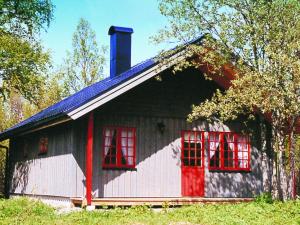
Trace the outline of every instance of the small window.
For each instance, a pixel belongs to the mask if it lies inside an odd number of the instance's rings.
[[[39,154],[44,154],[48,152],[48,137],[41,137],[39,141]]]
[[[214,170],[250,170],[250,144],[249,137],[246,135],[229,132],[208,132],[209,161],[209,169]]]
[[[103,168],[134,168],[135,166],[136,140],[136,128],[110,127],[105,127],[103,130]]]
[[[203,167],[204,150],[203,148],[204,144],[203,143],[204,139],[203,136],[203,132],[199,131],[182,131],[182,157],[181,155],[183,167],[184,166],[194,166]]]

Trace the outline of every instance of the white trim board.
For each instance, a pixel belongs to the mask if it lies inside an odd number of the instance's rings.
[[[167,64],[162,62],[155,66],[145,71],[139,75],[130,79],[127,81],[117,86],[111,90],[107,92],[88,102],[72,111],[67,114],[69,116],[74,120],[75,120],[81,117],[95,109],[117,97],[142,83],[174,65],[179,61],[185,58],[185,55],[183,51],[180,52],[172,56]]]

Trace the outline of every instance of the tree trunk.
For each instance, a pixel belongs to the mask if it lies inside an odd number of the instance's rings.
[[[290,166],[290,170],[291,186],[291,193],[290,195],[292,199],[295,199],[296,195],[295,184],[296,177],[295,176],[295,141],[294,132],[292,128],[289,139],[289,146]]]
[[[279,200],[283,201],[287,199],[288,198],[287,193],[287,189],[285,188],[288,180],[287,178],[285,169],[284,164],[284,153],[285,149],[284,140],[285,138],[283,134],[279,132],[276,132],[276,143],[277,147],[276,168],[276,186],[277,192],[276,196]]]

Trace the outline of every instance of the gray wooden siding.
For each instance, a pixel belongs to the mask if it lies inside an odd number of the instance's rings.
[[[71,124],[66,125],[62,125],[58,127],[49,129],[47,131],[39,132],[17,139],[11,149],[12,157],[12,175],[10,192],[18,194],[45,195],[64,196],[77,196],[75,182],[77,167],[76,161],[72,153],[74,149],[73,129]],[[39,156],[39,138],[44,135],[47,135],[48,139],[48,153]],[[24,156],[24,139],[28,144],[28,153],[27,157]]]
[[[181,147],[180,136],[181,130],[204,130],[204,127],[210,127],[207,123],[201,122],[190,124],[183,119],[176,118],[150,117],[146,118],[142,117],[114,116],[96,116],[95,133],[96,137],[101,137],[103,127],[111,125],[128,126],[136,127],[137,131],[137,161],[136,170],[116,170],[102,169],[102,138],[97,138],[94,144],[94,164],[93,187],[94,195],[98,197],[181,197],[181,174],[180,161]],[[208,158],[205,159],[205,182],[206,180],[205,193],[205,197],[249,197],[257,194],[262,191],[262,175],[260,166],[261,158],[254,142],[252,146],[251,163],[252,172],[213,172],[208,170]],[[218,127],[212,126],[210,130],[228,131],[231,129],[227,126],[218,124]],[[161,121],[167,126],[165,131],[162,135],[158,130],[156,124]],[[207,150],[205,154],[207,157]]]
[[[186,122],[186,117],[191,109],[191,105],[211,97],[217,85],[211,81],[206,81],[200,73],[194,70],[189,70],[175,76],[168,73],[162,74],[163,82],[152,79],[106,104],[95,112],[94,144],[93,157],[93,197],[181,197],[180,140],[181,130],[195,129],[199,130],[238,131],[243,127],[243,119],[226,125],[217,122],[211,124],[199,121],[192,124]],[[48,134],[49,140],[49,152],[42,156],[37,155],[38,149],[38,137],[43,134],[39,132],[27,135],[32,139],[30,153],[27,159],[23,159],[21,147],[13,146],[13,164],[14,170],[11,191],[17,193],[63,196],[85,197],[85,161],[87,122],[87,117],[42,131]],[[207,168],[209,160],[205,160],[205,197],[250,197],[263,191],[262,181],[261,152],[257,150],[256,131],[247,130],[254,134],[252,146],[251,165],[252,171],[248,173],[228,172],[210,172]],[[137,134],[136,161],[136,170],[114,170],[102,169],[102,127],[111,125],[136,127]],[[162,121],[166,126],[164,134],[160,133],[156,125]],[[250,126],[255,128],[255,124]],[[16,144],[18,140],[12,142]]]
[[[114,170],[102,169],[102,139],[97,139],[95,143],[96,157],[98,162],[94,171],[99,171],[93,175],[96,186],[96,195],[100,197],[172,197],[180,195],[180,182],[180,166],[178,163],[178,156],[174,150],[179,147],[181,141],[177,139],[180,132],[169,128],[173,126],[174,121],[170,119],[157,118],[155,117],[146,119],[142,117],[120,117],[116,118],[104,117],[98,117],[100,122],[95,125],[100,137],[101,136],[103,126],[112,125],[129,126],[136,127],[137,131],[136,164],[136,170]],[[162,136],[155,125],[162,121],[165,123],[168,128]]]
[[[246,128],[239,121],[225,125],[217,122],[209,124],[205,122],[196,122],[192,124],[186,122],[186,116],[191,110],[191,105],[198,103],[210,97],[217,87],[214,82],[205,80],[200,73],[194,70],[189,70],[175,76],[166,73],[162,75],[162,82],[153,79],[145,83],[103,106],[96,114],[94,157],[100,160],[94,160],[94,187],[95,196],[102,197],[181,197],[180,140],[181,130],[190,129],[224,131],[239,131]],[[205,197],[247,197],[260,193],[263,189],[262,184],[261,159],[255,139],[256,133],[252,130],[248,130],[254,135],[253,139],[251,161],[252,173],[222,172],[209,172],[208,167],[208,158],[205,159]],[[124,126],[132,126],[137,128],[137,165],[135,171],[125,170],[102,170],[101,164],[102,128],[109,125]],[[156,124],[162,121],[166,126],[164,134],[159,133]],[[252,127],[256,128],[254,123]]]

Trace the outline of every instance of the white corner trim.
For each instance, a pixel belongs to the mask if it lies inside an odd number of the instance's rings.
[[[169,68],[175,64],[179,61],[185,58],[182,51],[172,56],[167,64],[162,62],[155,66],[145,71],[139,75],[133,78],[132,78],[109,91],[92,100],[70,112],[67,115],[70,117],[74,120],[75,120],[97,108],[102,105],[122,94],[128,91],[142,83],[147,80],[155,76],[161,72]]]

